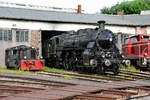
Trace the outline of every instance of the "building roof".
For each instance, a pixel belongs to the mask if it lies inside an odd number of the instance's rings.
[[[121,16],[115,15],[95,14],[79,14],[75,13],[59,12],[50,11],[42,10],[28,9],[16,8],[4,7],[0,7],[0,18],[12,19],[25,20],[43,21],[50,22],[57,22],[74,23],[78,23],[91,24],[95,24],[100,20],[105,20],[107,25],[119,25],[136,26],[150,26],[150,15],[125,15]]]

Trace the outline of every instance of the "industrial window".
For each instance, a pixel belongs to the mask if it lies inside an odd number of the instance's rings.
[[[0,30],[0,40],[3,41],[12,41],[12,31],[11,30],[1,29]]]
[[[25,30],[17,30],[16,33],[16,42],[28,42],[28,38],[29,32]]]
[[[149,41],[150,37],[148,36],[143,36],[143,40],[147,41],[148,39]]]

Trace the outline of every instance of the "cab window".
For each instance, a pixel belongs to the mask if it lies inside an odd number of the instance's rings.
[[[124,44],[128,44],[129,42],[129,38],[127,38],[126,40],[125,38]]]
[[[138,41],[137,37],[132,37],[131,39],[131,43],[134,43]]]
[[[17,54],[17,50],[13,50],[12,55],[16,56]]]
[[[144,41],[149,40],[149,37],[147,36],[143,36],[143,40],[146,40]]]
[[[37,51],[33,49],[34,50],[30,50],[31,52],[31,59],[36,59],[36,53]]]

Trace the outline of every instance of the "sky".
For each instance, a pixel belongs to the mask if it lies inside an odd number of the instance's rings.
[[[77,5],[80,4],[82,5],[82,11],[83,9],[85,13],[100,13],[100,9],[102,9],[104,7],[111,7],[111,6],[126,0],[0,0],[0,1],[14,3],[19,3],[30,4],[37,5],[48,6],[55,7],[70,8],[77,8]]]

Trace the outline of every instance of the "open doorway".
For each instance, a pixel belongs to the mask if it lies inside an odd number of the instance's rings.
[[[46,59],[48,55],[47,43],[49,39],[53,37],[53,36],[60,35],[63,33],[65,33],[65,31],[41,31],[41,35],[42,49],[42,55],[44,59]]]

